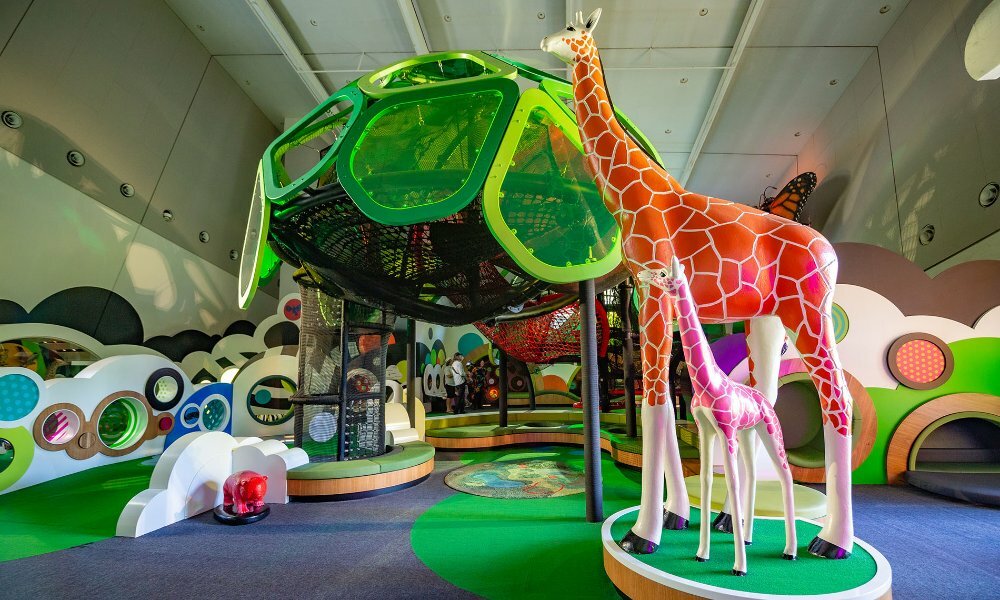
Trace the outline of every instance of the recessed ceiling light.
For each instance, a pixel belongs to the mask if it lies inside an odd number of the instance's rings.
[[[771,178],[772,177],[772,173],[767,173],[765,177],[767,178]]]
[[[210,240],[210,236],[208,232],[206,231],[201,231],[199,234],[199,241],[203,243],[208,243]]]
[[[172,221],[174,217],[172,211],[168,210],[164,210],[161,215],[164,221],[168,222]]]
[[[239,252],[235,249],[231,249],[229,253],[229,258],[233,261],[237,261],[239,258]]]
[[[204,26],[199,24],[198,26],[197,24],[197,29],[198,29],[203,32],[205,31],[205,27]]]
[[[672,132],[672,130],[671,129],[667,129],[663,132],[666,134],[671,134]]]
[[[84,155],[80,152],[76,150],[72,150],[67,153],[66,157],[69,164],[75,167],[81,167],[84,165],[86,160]]]
[[[918,242],[922,245],[927,245],[932,242],[935,236],[935,227],[930,224],[926,224],[921,230],[918,237]]]
[[[884,14],[888,13],[891,9],[892,8],[888,5],[883,5],[879,10],[879,14]]]
[[[1000,185],[996,182],[991,182],[982,188],[979,197],[979,202],[981,206],[988,207],[994,204],[998,197],[998,192],[1000,192]]]
[[[446,14],[444,15],[443,16],[443,20],[446,22],[450,22],[452,21],[452,17],[450,15]]]
[[[688,83],[688,78],[684,77],[685,78],[681,78],[680,81],[681,84],[684,84]]]
[[[801,131],[796,131],[794,134],[795,137],[800,137],[801,135]]]
[[[318,24],[317,20],[313,19],[312,19],[309,21],[312,26],[318,26]]]
[[[126,197],[130,197],[134,196],[135,192],[134,188],[131,184],[127,183],[122,183],[119,189],[122,196]]]
[[[545,19],[545,13],[543,12],[538,12],[537,15],[536,15],[539,20],[541,20]]]
[[[17,112],[8,110],[9,111],[3,111],[0,117],[4,125],[12,129],[18,129],[23,123],[23,119]]]
[[[829,81],[829,85],[831,86],[835,86],[838,84],[838,80],[836,79],[832,79]]]
[[[702,16],[706,16],[709,12],[710,11],[706,8],[702,8],[701,10],[700,8],[699,15]]]

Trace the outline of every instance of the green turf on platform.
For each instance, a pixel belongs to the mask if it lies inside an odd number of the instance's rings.
[[[815,595],[845,591],[864,585],[875,576],[876,566],[873,556],[856,544],[852,556],[846,560],[831,560],[813,557],[805,549],[819,531],[820,527],[804,521],[796,521],[799,560],[791,562],[781,558],[784,548],[784,521],[779,519],[756,519],[754,526],[753,545],[746,548],[748,577],[734,577],[731,573],[735,558],[732,535],[712,530],[711,541],[711,560],[703,563],[693,560],[699,541],[700,510],[692,508],[691,525],[687,530],[671,533],[669,544],[664,543],[655,554],[636,556],[640,561],[653,567],[696,582],[740,591],[776,595]],[[622,538],[635,522],[638,512],[627,514],[612,526],[612,534],[616,540]]]
[[[525,500],[495,499],[456,493],[427,510],[416,522],[411,533],[411,544],[417,556],[433,571],[455,585],[488,598],[620,598],[604,572],[599,524],[585,522],[585,495]],[[780,522],[776,522],[780,532],[773,540],[766,531],[771,525],[759,519],[750,556],[750,576],[735,583],[778,594],[790,593],[785,576],[777,579],[759,554],[777,548],[780,565],[811,586],[820,566],[826,568],[819,577],[839,584],[841,589],[852,587],[874,574],[873,561],[856,546],[855,555],[845,561],[830,561],[809,556],[805,549],[813,537],[814,525],[799,523],[799,561],[791,563],[779,559],[784,540]],[[604,516],[639,503],[640,473],[617,466],[607,454],[602,454]],[[461,456],[465,464],[517,458],[546,457],[583,469],[583,454],[580,448],[555,446],[470,452]],[[653,557],[680,555],[686,568],[700,565],[693,560],[698,544],[697,510],[692,515],[694,523],[686,532],[664,532],[664,548]],[[710,575],[714,572],[729,573],[733,563],[732,537],[717,532],[713,540],[713,560],[700,566]],[[846,573],[852,570],[857,574],[849,578]],[[738,580],[730,575],[722,579]]]
[[[0,496],[0,562],[47,553],[113,537],[120,513],[131,498],[148,487],[153,468],[152,464],[142,464],[148,458],[143,458],[94,468],[9,493]]]

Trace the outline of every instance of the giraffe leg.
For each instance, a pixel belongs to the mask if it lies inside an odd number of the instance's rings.
[[[666,317],[660,313],[660,304],[650,298],[648,289],[640,288],[640,341],[643,370],[643,397],[641,413],[643,456],[641,498],[639,514],[636,523],[618,544],[626,551],[635,554],[654,553],[659,544],[664,522],[663,499],[665,477],[664,473],[667,441],[668,436],[674,436],[672,414],[666,382],[668,373],[664,370],[661,374],[661,356],[669,358],[672,332]]]
[[[715,440],[717,436],[714,425],[705,414],[705,409],[700,407],[692,410],[692,414],[699,426],[701,514],[699,529],[699,546],[695,559],[700,562],[708,561],[710,557],[710,535],[711,529],[709,522],[711,515],[711,500],[714,475],[713,470]]]
[[[739,475],[742,488],[741,504],[745,515],[743,524],[745,545],[751,545],[754,521],[756,482],[756,457],[757,437],[752,429],[746,429],[738,432]]]
[[[778,473],[783,497],[783,503],[785,522],[786,543],[783,556],[787,560],[797,560],[797,539],[795,527],[794,496],[792,476],[786,460],[783,456],[784,450],[776,437],[768,432],[766,423],[761,421],[755,428],[768,455]]]
[[[796,345],[820,397],[823,421],[828,507],[829,517],[826,524],[809,546],[809,553],[828,558],[840,559],[849,557],[853,549],[852,499],[851,495],[852,445],[851,425],[853,402],[849,394],[834,340],[832,317],[828,310],[801,324],[797,332]]]
[[[733,520],[735,559],[732,574],[738,576],[745,576],[747,572],[745,543],[742,524],[744,516],[739,494],[739,472],[736,461],[737,445],[734,431],[729,433],[730,437],[722,436],[724,440],[723,454],[725,475],[728,493],[731,499]]]

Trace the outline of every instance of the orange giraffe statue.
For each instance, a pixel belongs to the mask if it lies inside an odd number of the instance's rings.
[[[628,135],[614,114],[592,32],[600,16],[600,8],[584,23],[578,12],[577,22],[542,40],[541,47],[572,66],[576,116],[591,172],[608,208],[621,228],[626,267],[637,282],[642,271],[666,269],[676,255],[690,277],[690,287],[700,321],[710,323],[750,321],[748,340],[754,386],[772,403],[776,400],[778,371],[785,327],[791,334],[820,396],[825,440],[829,520],[808,547],[810,553],[831,558],[847,558],[853,548],[851,489],[851,439],[852,403],[836,350],[831,312],[838,260],[829,242],[813,229],[751,207],[687,191]],[[662,289],[640,285],[640,330],[644,388],[642,408],[643,450],[642,495],[638,521],[619,544],[630,553],[651,553],[659,546],[662,529],[686,528],[690,509],[682,474],[668,384],[668,371],[672,337],[672,309],[669,301],[661,304]],[[668,495],[663,505],[664,479]]]

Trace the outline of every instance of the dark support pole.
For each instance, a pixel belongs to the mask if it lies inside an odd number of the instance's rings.
[[[637,436],[635,387],[634,357],[631,316],[631,301],[632,289],[627,280],[619,285],[620,312],[623,334],[623,373],[625,393],[626,435],[633,438]]]
[[[529,410],[534,411],[537,407],[537,401],[534,388],[532,375],[531,371],[532,367],[527,363],[523,363],[525,366],[526,375],[527,379],[529,396],[528,401]]]
[[[407,366],[406,379],[407,385],[406,398],[406,404],[411,427],[416,427],[415,418],[416,392],[416,372],[417,368],[416,361],[416,327],[414,319],[407,319],[407,339],[406,362]]]
[[[349,370],[350,358],[349,346],[348,301],[342,300],[340,347],[342,359],[340,375],[340,405],[338,419],[338,462],[346,459],[346,423],[348,386],[347,379],[347,374]]]
[[[508,423],[508,359],[507,355],[502,349],[498,348],[499,360],[499,427],[507,427]]]
[[[586,502],[587,522],[598,522],[603,520],[603,498],[599,431],[600,421],[598,406],[599,387],[597,365],[597,336],[595,306],[594,307],[595,291],[594,280],[590,279],[580,282],[579,291],[581,314],[580,340],[581,344],[581,368],[583,411]]]

